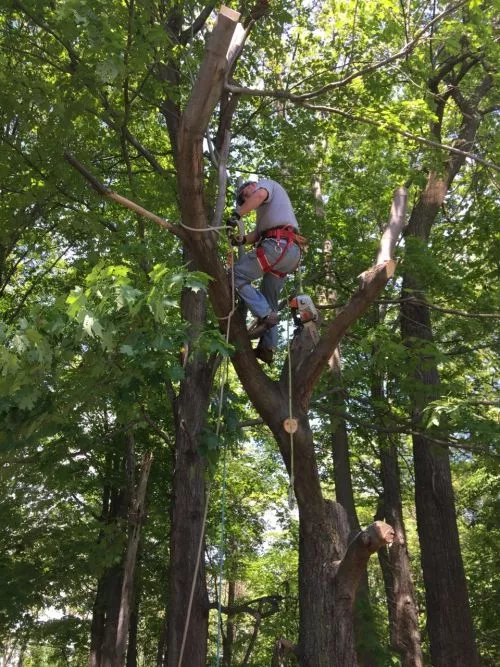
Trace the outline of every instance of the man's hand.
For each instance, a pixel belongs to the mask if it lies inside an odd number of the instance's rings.
[[[230,217],[229,218],[226,223],[228,227],[234,228],[238,227],[241,217],[237,211],[233,210]]]
[[[245,235],[241,236],[239,234],[232,230],[229,236],[231,245],[234,246],[240,246],[245,245],[246,241],[246,237]]]

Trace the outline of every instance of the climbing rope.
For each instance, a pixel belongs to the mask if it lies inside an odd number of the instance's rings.
[[[223,448],[223,468],[221,498],[220,544],[219,545],[219,569],[218,592],[217,642],[216,661],[216,666],[219,667],[220,661],[220,652],[222,632],[222,589],[224,558],[225,504],[227,473],[227,453],[225,448]],[[219,402],[219,406],[216,430],[216,436],[218,440],[222,419],[222,409],[224,392],[224,388],[227,381],[229,366],[229,357],[226,357],[223,375],[222,374]],[[228,323],[226,335],[226,345],[229,341],[230,321],[235,309],[234,305],[235,301],[234,260],[232,257],[231,266],[231,293],[233,308],[228,316]]]
[[[294,424],[293,411],[292,363],[290,337],[290,312],[288,312],[287,319],[287,345],[288,367],[288,404],[289,420],[288,422],[290,427],[289,431],[290,439],[290,476],[288,492],[288,501],[289,509],[293,510],[295,506],[294,487],[294,431],[293,424]],[[287,305],[289,302],[289,297],[287,287],[285,291],[287,299]]]

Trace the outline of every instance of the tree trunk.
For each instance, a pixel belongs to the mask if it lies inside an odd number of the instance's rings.
[[[448,448],[434,443],[423,434],[412,435],[415,473],[415,495],[418,529],[427,606],[427,626],[430,642],[433,667],[475,667],[479,662],[475,641],[457,527]],[[429,351],[433,338],[429,311],[426,307],[421,280],[416,271],[407,269],[403,275],[401,314],[401,329],[403,338],[416,359],[416,369],[413,376],[412,417],[416,426],[423,431],[422,414],[428,403],[439,396],[439,377],[436,360]],[[455,144],[466,152],[472,148],[483,116],[478,107],[493,85],[492,74],[484,73],[476,86],[463,86],[469,96],[465,96],[460,84],[475,62],[475,55],[462,51],[456,61],[448,56],[427,83],[436,101],[436,119],[432,127],[435,137],[440,140],[445,104],[452,97],[461,124]],[[406,238],[415,238],[426,247],[437,214],[454,179],[465,162],[464,155],[451,154],[440,175],[434,171],[429,172],[427,183],[412,212],[405,234]],[[440,440],[446,436],[440,432]]]
[[[377,518],[388,522],[395,530],[395,539],[390,549],[381,549],[378,553],[384,580],[388,607],[391,648],[401,656],[402,667],[423,667],[423,660],[418,622],[418,612],[415,598],[403,519],[397,448],[393,442],[381,442],[380,450],[381,470],[383,489],[383,498]]]
[[[347,514],[350,532],[349,539],[353,538],[361,529],[357,514],[355,505],[350,464],[349,442],[347,428],[344,416],[346,409],[342,378],[340,347],[337,347],[329,362],[334,393],[331,404],[331,413],[330,418],[332,426],[331,438],[332,446],[333,469],[336,501],[343,507]],[[368,575],[366,571],[362,575],[357,594],[355,608],[355,629],[358,663],[364,667],[373,667],[377,664],[373,649],[376,643],[377,635],[370,601]],[[368,637],[369,641],[364,640]]]
[[[435,667],[474,667],[480,663],[476,649],[465,576],[460,549],[448,449],[433,442],[422,434],[413,434],[413,451],[415,474],[415,497],[418,531],[421,549],[421,558],[426,595],[427,619],[427,629],[430,637],[432,661]],[[429,309],[411,299],[419,285],[406,274],[403,283],[403,296],[410,300],[402,302],[401,326],[404,338],[411,347],[416,341],[432,342],[432,335]],[[413,419],[423,429],[422,412],[427,404],[439,395],[439,378],[436,361],[429,356],[429,352],[421,350],[415,379],[420,385],[413,399],[414,408]]]
[[[122,667],[125,661],[127,639],[133,600],[136,559],[141,533],[141,528],[145,518],[145,502],[147,486],[153,456],[149,452],[142,457],[140,480],[136,490],[132,474],[129,490],[129,496],[132,496],[129,504],[128,525],[128,542],[124,562],[120,609],[117,629],[115,655],[115,667]],[[135,458],[133,454],[133,436],[129,433],[129,443],[132,450],[130,464],[132,473],[135,467]]]
[[[223,643],[223,650],[222,663],[223,667],[232,667],[232,661],[233,647],[235,632],[235,624],[232,615],[228,614],[226,624],[226,632],[222,639]],[[236,598],[236,581],[228,581],[228,593],[227,606],[230,607],[234,605]]]
[[[93,616],[91,626],[91,642],[89,658],[89,667],[114,667],[114,656],[121,595],[122,578],[123,572],[122,565],[118,563],[111,566],[103,574],[98,582],[97,590],[93,608]],[[105,484],[103,491],[103,498],[102,521],[106,524],[113,523],[126,517],[126,497],[122,489]],[[106,466],[106,473],[109,478],[119,479],[123,471],[123,457],[115,452],[107,457]],[[103,538],[100,534],[98,542]]]
[[[422,434],[414,434],[412,438],[415,475],[415,498],[422,567],[426,593],[427,625],[430,641],[433,667],[474,667],[479,664],[475,642],[457,526],[448,448],[436,444]],[[425,305],[425,297],[418,276],[407,269],[403,276],[401,312],[401,329],[403,339],[416,360],[416,369],[413,376],[412,419],[416,427],[425,430],[422,420],[423,411],[428,404],[439,396],[439,377],[436,360],[431,351],[433,339],[430,312]],[[433,223],[450,185],[461,164],[456,159],[448,169],[446,180],[433,173],[429,175],[427,184],[412,212],[405,236],[415,238],[427,245]],[[468,136],[474,136],[478,123],[468,128]],[[440,439],[446,438],[441,430]]]
[[[112,566],[108,573],[106,584],[106,614],[101,663],[98,667],[116,667],[116,641],[121,601],[121,595],[123,576],[123,568],[121,563]]]
[[[105,583],[104,576],[99,580],[93,605],[93,609],[90,633],[90,652],[89,656],[88,667],[100,667],[102,658],[102,646],[104,637],[105,619]]]
[[[400,655],[402,667],[423,667],[423,659],[419,626],[418,611],[414,591],[404,523],[397,446],[397,442],[389,436],[384,437],[380,434],[378,439],[381,468],[381,479],[383,491],[376,517],[389,523],[394,529],[395,539],[390,549],[380,549],[378,555],[384,581],[388,610],[391,649]],[[384,424],[386,417],[391,413],[384,389],[382,372],[374,368],[372,372],[371,385],[371,398],[374,405],[378,406],[379,414],[376,421]],[[384,320],[380,306],[375,312],[374,325]],[[378,351],[374,346],[373,355]]]
[[[179,667],[181,658],[184,667],[204,667],[206,663],[206,648],[208,629],[208,596],[205,578],[204,545],[205,479],[206,461],[200,453],[200,436],[205,425],[210,393],[215,367],[214,361],[209,361],[198,353],[191,353],[189,347],[202,330],[206,316],[206,294],[185,289],[182,300],[183,318],[191,325],[184,355],[185,377],[181,384],[179,395],[174,401],[174,408],[176,428],[176,446],[173,482],[172,517],[170,540],[170,553],[166,666]]]
[[[360,577],[371,554],[386,543],[392,533],[390,527],[377,524],[355,537],[340,564],[334,562],[337,525],[323,498],[307,411],[313,389],[341,338],[356,319],[362,315],[376,298],[394,272],[395,265],[390,256],[403,220],[401,216],[396,220],[379,263],[360,276],[360,287],[339,315],[326,327],[324,335],[314,349],[302,339],[302,351],[293,360],[292,368],[294,392],[292,410],[298,424],[296,446],[292,451],[290,435],[284,429],[284,419],[290,416],[288,405],[288,374],[286,365],[279,382],[271,380],[259,366],[251,348],[243,319],[237,312],[228,318],[233,306],[226,274],[217,257],[215,233],[200,233],[208,227],[203,192],[203,137],[222,90],[227,69],[227,54],[239,15],[223,7],[206,48],[205,55],[189,100],[182,115],[178,136],[178,188],[183,222],[196,230],[187,235],[187,241],[199,267],[212,277],[209,292],[213,307],[224,332],[231,321],[230,340],[237,346],[233,361],[237,373],[250,399],[275,436],[288,471],[293,455],[295,466],[294,488],[300,515],[299,569],[300,616],[299,631],[301,664],[305,667],[348,667],[355,662],[352,634],[352,616],[343,612],[351,610]],[[401,212],[398,203],[406,200],[406,193],[400,190],[395,196],[394,211]],[[198,653],[189,663],[190,667],[200,664]],[[169,636],[169,641],[176,641],[177,626]],[[190,523],[182,525],[186,534],[191,534]],[[185,548],[184,559],[194,550]],[[186,535],[178,535],[173,542],[180,541]],[[173,568],[180,565],[173,559]]]

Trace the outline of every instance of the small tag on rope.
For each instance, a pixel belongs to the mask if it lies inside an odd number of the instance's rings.
[[[288,505],[291,512],[295,509],[295,498],[294,494],[293,483],[291,482],[288,488]]]

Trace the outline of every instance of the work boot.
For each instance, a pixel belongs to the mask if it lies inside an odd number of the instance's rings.
[[[254,352],[256,357],[261,360],[268,365],[272,365],[274,354],[273,349],[264,347],[259,344],[255,349],[254,347]]]
[[[252,323],[248,329],[248,332],[251,339],[257,339],[261,337],[266,331],[272,328],[278,324],[279,319],[278,314],[274,312],[270,312],[269,314],[263,317],[259,317],[255,320]]]
[[[279,320],[279,315],[275,312],[270,312],[269,314],[261,318],[259,318],[261,323],[265,325],[266,329],[270,329],[277,325]]]

